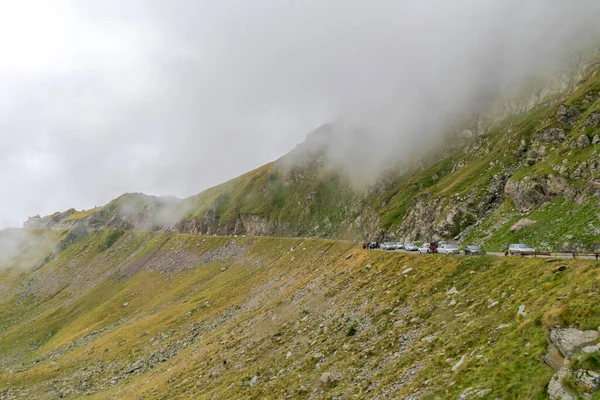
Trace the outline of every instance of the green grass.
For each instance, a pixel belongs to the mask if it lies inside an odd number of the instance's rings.
[[[560,274],[552,274],[553,265],[538,259],[417,255],[362,250],[351,242],[313,239],[209,237],[126,231],[106,252],[101,249],[112,231],[98,231],[82,237],[38,270],[25,275],[0,274],[0,284],[15,289],[0,308],[0,387],[28,387],[32,397],[50,396],[48,381],[70,382],[95,364],[105,366],[91,375],[88,384],[98,392],[89,398],[106,398],[118,393],[120,398],[252,398],[296,396],[298,387],[318,388],[331,397],[374,397],[392,389],[391,397],[402,398],[416,391],[427,397],[455,398],[468,387],[490,388],[496,398],[544,398],[547,383],[554,372],[543,363],[549,326],[560,325],[594,330],[600,323],[600,302],[588,294],[599,291],[600,264],[586,260],[566,260],[568,268]],[[180,347],[179,351],[141,373],[119,373],[141,357],[159,349]],[[318,382],[323,372],[340,373],[340,381],[325,387]],[[234,246],[245,248],[243,255],[233,258],[211,258]],[[192,257],[197,257],[195,267],[177,271],[168,269]],[[105,327],[105,331],[84,344],[70,347],[85,335]],[[466,353],[465,365],[454,374],[450,368]],[[59,350],[54,358],[33,364],[34,360]],[[133,264],[147,266],[132,274],[125,274]],[[515,315],[521,304],[526,306],[527,318]],[[115,376],[125,376],[115,387],[107,383]],[[260,384],[250,388],[249,381],[258,375]],[[460,292],[454,296],[445,294],[453,286]],[[318,351],[324,355],[324,363],[312,356]],[[191,343],[192,331],[198,332],[199,341]],[[488,309],[489,299],[499,301],[499,305]],[[594,360],[580,361],[595,369]],[[436,337],[428,342],[419,339],[429,335]],[[409,376],[404,386],[393,385]],[[501,323],[509,326],[496,332]],[[413,271],[401,274],[407,266]]]

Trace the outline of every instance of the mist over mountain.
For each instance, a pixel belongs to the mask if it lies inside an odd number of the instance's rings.
[[[259,5],[235,1],[192,3],[185,1],[163,2],[57,2],[52,6],[34,1],[2,5],[3,58],[0,64],[0,82],[4,87],[0,110],[2,137],[0,175],[3,191],[0,226],[15,225],[32,214],[48,214],[71,207],[87,209],[105,203],[127,191],[185,197],[275,159],[303,141],[306,134],[325,123],[334,123],[336,136],[331,145],[332,158],[359,179],[370,181],[387,165],[434,141],[456,117],[484,109],[508,89],[562,68],[574,50],[584,48],[598,33],[599,4],[593,1],[564,2],[552,1],[443,2],[331,1],[263,2]]]

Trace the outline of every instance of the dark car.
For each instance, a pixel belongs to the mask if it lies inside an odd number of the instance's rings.
[[[484,249],[482,247],[475,245],[468,245],[464,250],[464,254],[467,255],[484,255],[486,254]]]

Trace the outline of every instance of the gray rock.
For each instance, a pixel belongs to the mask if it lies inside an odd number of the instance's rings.
[[[560,105],[557,110],[557,120],[564,126],[568,128],[574,126],[578,121],[581,113],[578,109],[572,106]]]
[[[571,358],[581,349],[587,346],[594,345],[597,338],[598,338],[599,332],[590,330],[586,331],[582,331],[572,328],[567,328],[563,329],[559,328],[551,331],[550,336],[551,341],[566,358]]]
[[[324,372],[321,376],[319,380],[322,385],[333,387],[331,386],[336,386],[341,378],[341,375],[337,373],[331,372]]]
[[[596,112],[595,113],[591,113],[588,117],[587,116],[584,122],[584,126],[588,127],[592,127],[597,125],[600,124],[600,113]]]
[[[253,387],[257,385],[258,383],[258,376],[254,376],[251,380],[250,382],[250,386]]]
[[[459,370],[465,362],[467,357],[466,354],[461,357],[461,359],[451,368],[452,372],[455,372]]]
[[[591,142],[591,141],[588,135],[584,134],[583,134],[579,136],[576,141],[576,147],[580,149],[586,148],[586,147],[590,146]]]
[[[588,388],[593,392],[600,389],[600,373],[594,371],[584,370],[577,370],[574,374],[575,380],[582,385]]]
[[[598,352],[600,352],[600,345],[596,345],[594,346],[587,346],[582,349],[582,352],[585,354],[590,354]]]
[[[532,225],[536,222],[532,220],[527,218],[522,218],[524,219],[521,219],[511,226],[510,231],[513,232],[519,232],[524,229]]]
[[[455,288],[457,287],[453,287],[445,293],[448,295],[457,294],[458,292],[459,291]]]
[[[592,140],[592,144],[595,145],[600,143],[600,136],[598,135],[594,135],[593,139]]]
[[[566,135],[564,129],[558,128],[546,128],[536,134],[537,140],[544,143],[560,143],[565,141]]]
[[[562,386],[562,380],[569,374],[569,370],[566,368],[561,368],[558,372],[554,374],[548,386],[548,395],[551,400],[575,400],[575,397]]]
[[[324,356],[322,353],[316,353],[315,354],[314,353],[312,357],[313,359],[317,359],[319,360],[325,357]]]

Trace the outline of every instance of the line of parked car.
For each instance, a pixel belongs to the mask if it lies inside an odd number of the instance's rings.
[[[423,254],[429,254],[433,253],[444,254],[460,254],[461,252],[455,244],[440,242],[424,243],[419,246],[411,242],[386,242],[382,243],[376,242],[365,243],[364,248],[387,250],[402,250],[411,252],[414,251]],[[511,244],[505,254],[506,255],[533,255],[537,252],[532,248],[524,244]],[[468,245],[461,251],[466,255],[485,255],[486,253],[484,249],[478,245]]]

